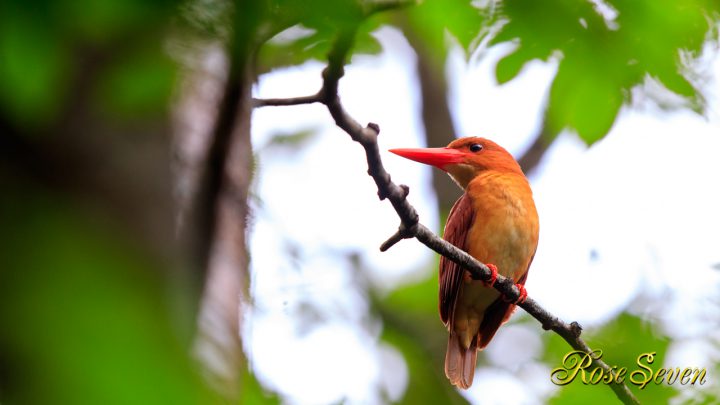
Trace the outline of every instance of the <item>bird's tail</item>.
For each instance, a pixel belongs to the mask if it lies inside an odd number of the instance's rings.
[[[460,341],[460,337],[452,330],[449,335],[445,361],[445,374],[452,384],[464,389],[469,388],[472,384],[476,365],[477,353],[477,338],[472,339],[469,348],[465,348]]]

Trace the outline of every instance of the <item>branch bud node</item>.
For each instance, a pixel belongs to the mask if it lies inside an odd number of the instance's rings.
[[[369,128],[375,132],[378,136],[380,133],[380,128],[378,124],[371,122],[367,124],[367,128]]]
[[[580,336],[582,331],[582,327],[581,326],[578,322],[574,321],[570,324],[570,328],[573,334],[576,338]]]

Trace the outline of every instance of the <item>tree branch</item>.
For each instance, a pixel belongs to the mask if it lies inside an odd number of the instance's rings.
[[[320,94],[315,94],[313,95],[296,97],[292,98],[280,98],[262,99],[258,99],[254,98],[253,103],[254,107],[275,106],[288,106],[306,104],[310,104],[322,101]]]
[[[226,45],[229,59],[228,73],[212,130],[196,197],[195,208],[198,225],[193,231],[199,236],[198,255],[206,276],[195,344],[196,352],[205,369],[205,374],[215,390],[229,403],[241,403],[246,396],[245,385],[249,383],[242,375],[247,363],[240,338],[239,331],[248,296],[249,277],[246,232],[249,214],[247,202],[252,176],[252,166],[250,128],[253,103],[251,92],[254,72],[253,67],[259,25],[266,10],[265,1],[234,1],[235,10],[231,22],[231,35]]]
[[[341,103],[338,94],[338,84],[344,73],[343,67],[348,54],[353,44],[354,30],[340,32],[328,56],[328,64],[323,73],[323,85],[317,95],[291,99],[259,100],[256,106],[301,104],[293,101],[300,99],[309,100],[319,96],[321,102],[326,105],[337,126],[344,130],[353,140],[361,144],[365,150],[368,166],[368,173],[376,183],[380,200],[389,199],[401,221],[398,231],[382,244],[380,250],[385,251],[401,240],[408,238],[415,238],[431,249],[458,264],[468,271],[475,280],[490,281],[491,271],[487,266],[460,249],[442,239],[419,222],[419,215],[407,199],[409,188],[404,185],[398,185],[394,183],[382,164],[377,140],[380,130],[378,124],[370,123],[364,127],[347,113]],[[562,337],[572,348],[591,354],[591,349],[580,336],[582,329],[578,322],[566,323],[543,308],[530,296],[518,305],[540,322],[544,330],[552,330]],[[499,275],[493,287],[512,301],[516,301],[521,293],[512,279]],[[619,399],[626,404],[639,404],[638,400],[624,383],[609,385]],[[596,358],[591,364],[602,369],[605,373],[615,376],[614,372],[606,363]]]
[[[529,174],[536,169],[537,166],[540,162],[554,139],[549,137],[547,133],[548,131],[544,122],[541,130],[536,135],[531,146],[527,149],[523,155],[518,158],[518,162],[525,174]]]

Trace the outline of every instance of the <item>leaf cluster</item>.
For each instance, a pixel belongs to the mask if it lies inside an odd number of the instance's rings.
[[[536,2],[517,0],[506,0],[501,3],[500,11],[492,21],[503,26],[489,44],[513,42],[516,48],[497,63],[496,72],[497,82],[504,83],[514,79],[526,64],[534,59],[547,60],[554,57],[558,60],[558,71],[552,83],[545,119],[552,137],[565,128],[572,128],[589,144],[603,137],[611,128],[623,104],[629,101],[632,88],[649,79],[657,80],[669,90],[685,98],[688,106],[702,111],[703,105],[700,83],[690,83],[683,56],[697,57],[707,39],[717,40],[717,14],[720,10],[717,2],[698,0],[685,1],[613,0],[603,3],[582,2],[567,0]]]
[[[303,63],[308,60],[324,60],[336,32],[359,26],[354,53],[376,54],[381,48],[371,33],[383,24],[403,29],[410,26],[438,65],[442,66],[450,48],[456,43],[469,55],[489,46],[510,42],[515,47],[497,63],[495,71],[497,81],[502,84],[516,78],[527,64],[533,60],[558,61],[558,71],[552,82],[545,113],[546,135],[551,139],[564,129],[574,130],[588,144],[596,142],[609,132],[623,106],[632,102],[633,89],[653,81],[682,98],[682,106],[704,112],[703,83],[693,73],[689,62],[700,56],[704,44],[718,39],[717,24],[720,6],[712,0],[692,0],[688,1],[616,0],[601,2],[558,0],[539,2],[512,0],[477,2],[461,0],[428,0],[392,12],[375,15],[368,12],[373,2],[315,0],[309,3],[288,0],[273,2],[274,21],[284,22],[276,27],[278,32],[294,27],[263,45],[260,51],[261,71]]]

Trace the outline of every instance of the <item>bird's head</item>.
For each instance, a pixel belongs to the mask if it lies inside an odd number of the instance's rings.
[[[447,172],[460,187],[465,188],[473,178],[486,171],[494,171],[504,173],[513,173],[523,175],[521,168],[509,152],[494,142],[480,137],[464,137],[451,142],[447,147],[439,148],[425,148],[391,149],[390,152],[409,159],[437,167]]]

